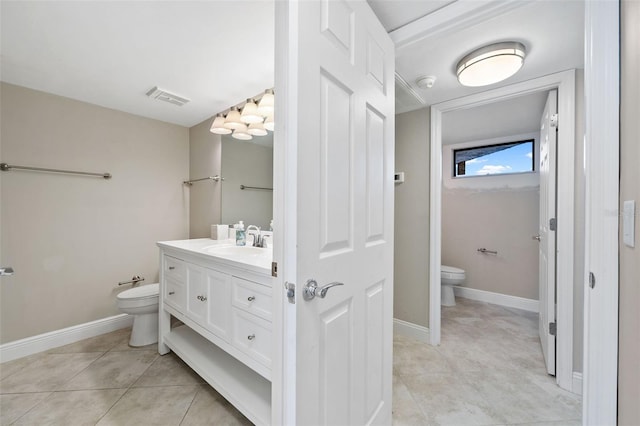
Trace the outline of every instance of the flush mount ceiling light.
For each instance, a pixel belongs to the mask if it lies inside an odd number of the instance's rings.
[[[493,84],[501,81],[515,74],[522,66],[526,53],[524,45],[518,42],[502,42],[489,45],[475,50],[467,55],[458,62],[456,69],[457,76],[460,83],[465,86],[475,87]]]

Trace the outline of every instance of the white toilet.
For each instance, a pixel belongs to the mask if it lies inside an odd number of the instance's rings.
[[[132,288],[118,294],[116,304],[120,311],[134,316],[134,321],[130,339],[129,345],[134,347],[143,346],[158,342],[158,320],[159,298],[159,284],[155,283]]]
[[[454,285],[458,285],[463,283],[465,279],[465,271],[462,269],[444,265],[441,265],[441,306],[456,306],[453,288]]]

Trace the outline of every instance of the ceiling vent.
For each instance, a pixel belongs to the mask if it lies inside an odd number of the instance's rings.
[[[159,88],[156,86],[147,92],[146,95],[154,99],[170,103],[175,105],[182,106],[190,101],[189,99],[182,97]]]

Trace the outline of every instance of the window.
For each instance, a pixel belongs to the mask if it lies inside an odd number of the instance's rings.
[[[490,145],[479,146],[471,148],[457,149],[453,151],[453,161],[454,177],[494,175],[499,174],[527,173],[535,171],[534,162],[534,139]]]

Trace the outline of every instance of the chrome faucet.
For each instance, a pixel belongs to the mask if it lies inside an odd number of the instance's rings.
[[[253,225],[249,225],[246,230],[246,234],[248,235],[251,228],[255,229],[257,232],[252,235],[254,235],[253,244],[251,244],[255,247],[264,247],[264,242],[261,234],[261,230],[260,227]]]

